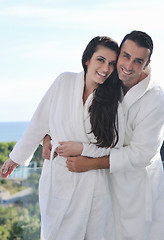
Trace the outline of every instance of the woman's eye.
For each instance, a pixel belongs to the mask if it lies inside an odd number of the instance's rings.
[[[104,62],[104,59],[100,58],[96,59],[101,62]]]
[[[116,64],[116,62],[110,62],[109,65],[111,66],[115,66]]]

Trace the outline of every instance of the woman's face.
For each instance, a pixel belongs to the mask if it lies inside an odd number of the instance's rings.
[[[114,68],[115,63],[116,65],[116,60],[117,56],[116,52],[108,48],[102,46],[98,46],[97,50],[92,56],[90,60],[86,61],[87,70],[86,75],[86,85],[94,89],[97,88],[98,84],[101,84],[105,82],[105,81],[110,75],[113,72]]]

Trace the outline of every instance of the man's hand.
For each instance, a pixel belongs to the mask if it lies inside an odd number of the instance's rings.
[[[45,160],[46,159],[50,160],[51,149],[52,149],[51,139],[49,135],[46,135],[43,140],[43,145],[42,156]]]
[[[10,175],[11,175],[14,170],[18,165],[18,164],[13,161],[9,158],[9,159],[5,161],[2,167],[1,172],[1,176],[2,178],[6,178]]]
[[[91,170],[102,169],[108,169],[109,167],[109,156],[98,158],[90,158],[81,156],[78,156],[74,157],[68,157],[66,163],[66,167],[67,167],[69,171],[74,172],[83,172]]]

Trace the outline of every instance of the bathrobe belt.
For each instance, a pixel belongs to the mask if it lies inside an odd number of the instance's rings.
[[[54,144],[52,141],[52,147],[50,157],[50,163],[52,167],[52,161],[56,161],[54,162],[60,165],[65,166],[66,166],[65,158],[63,157],[57,157],[57,155],[54,159],[54,154],[56,149],[59,145],[59,144],[54,142]]]
[[[52,189],[51,191],[52,187],[52,177],[53,171],[52,173],[53,167],[52,168],[53,160],[55,160],[56,163],[61,165],[66,166],[65,160],[64,162],[61,158],[57,158],[57,157],[54,159],[54,154],[56,149],[59,144],[57,143],[52,142],[52,147],[50,157],[50,174],[49,179],[50,177],[49,185],[48,198],[46,211],[48,215],[51,215],[52,211],[51,205],[52,207],[52,200],[51,195]]]
[[[145,220],[148,221],[152,221],[153,204],[152,190],[151,173],[149,167],[148,167],[146,168],[145,169],[146,184],[145,187]],[[161,153],[159,153],[155,155],[154,158],[151,159],[151,162],[155,162],[156,160],[161,159],[160,154]]]
[[[56,157],[54,160],[54,154],[55,150],[58,145],[59,144],[52,144],[52,147],[50,159],[50,179],[49,184],[48,197],[46,209],[46,214],[48,215],[56,218],[55,226],[55,230],[52,230],[52,233],[51,231],[49,240],[50,239],[53,240],[56,235],[61,223],[65,213],[69,207],[70,203],[71,200],[74,193],[75,192],[79,176],[78,174],[73,174],[73,179],[72,179],[74,182],[72,189],[68,197],[65,198],[67,199],[62,199],[63,203],[64,204],[61,204],[63,210],[58,212],[56,216],[56,212],[53,212],[52,210],[54,206],[54,201],[51,194],[53,189],[52,190],[53,183],[52,185],[53,177],[53,170],[52,165],[55,160],[55,164],[63,165],[66,166],[65,159],[66,158]],[[91,207],[92,207],[92,201],[94,193],[96,178],[96,176],[95,171],[90,171],[89,177],[89,182],[86,188],[86,191],[88,188],[87,194],[85,194],[84,201],[87,205],[85,209],[86,212],[88,212],[88,216],[89,216]],[[88,173],[86,177],[86,179],[88,179]],[[88,180],[86,180],[87,181],[88,183]],[[87,202],[86,200],[87,197]]]

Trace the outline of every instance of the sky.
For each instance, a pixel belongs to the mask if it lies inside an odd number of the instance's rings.
[[[81,58],[83,52],[87,44],[93,37],[106,35],[116,40],[119,44],[124,36],[132,30],[139,30],[147,32],[152,37],[154,44],[154,50],[151,63],[152,73],[152,78],[164,88],[164,80],[162,74],[162,68],[164,52],[163,42],[164,43],[164,0],[133,0],[89,0],[28,0],[0,0],[0,122],[7,121],[29,121],[43,96],[57,76],[61,73],[67,71],[79,72],[82,71]]]

